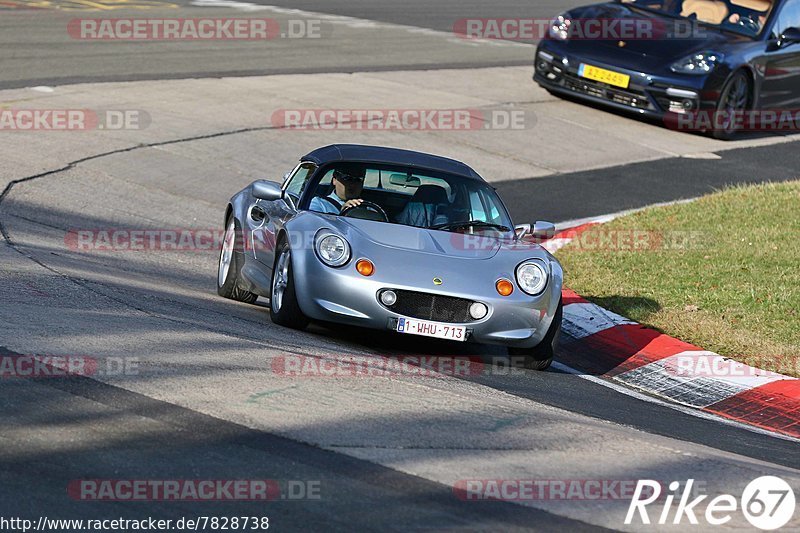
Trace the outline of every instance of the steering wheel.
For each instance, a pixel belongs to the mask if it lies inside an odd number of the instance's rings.
[[[350,216],[354,218],[365,218],[371,220],[376,220],[388,223],[389,219],[384,210],[377,203],[364,200],[358,205],[352,205],[345,208],[340,211],[340,216]],[[354,216],[355,210],[365,210],[379,215],[381,218],[364,217]]]
[[[735,22],[728,22],[735,26],[739,26],[757,35],[761,29],[761,25],[759,21],[754,19],[749,16],[743,15],[738,14],[738,20]]]

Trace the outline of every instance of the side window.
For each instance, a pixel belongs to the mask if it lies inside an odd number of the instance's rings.
[[[788,0],[782,7],[779,13],[772,33],[776,38],[783,34],[788,28],[796,27],[800,28],[800,0]]]
[[[312,175],[317,168],[315,164],[311,163],[302,163],[296,170],[293,175],[289,177],[285,190],[296,206]]]

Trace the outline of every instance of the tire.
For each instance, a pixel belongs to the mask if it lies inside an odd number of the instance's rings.
[[[749,77],[744,71],[738,70],[727,82],[722,91],[716,109],[715,122],[716,124],[716,117],[721,113],[728,113],[728,117],[732,114],[747,111],[752,106],[752,90]],[[736,135],[738,131],[734,126],[730,125],[731,127],[723,129],[715,128],[712,129],[712,136],[719,140],[730,140]]]
[[[239,285],[241,268],[244,263],[241,228],[240,224],[231,214],[226,222],[226,229],[224,238],[221,246],[218,264],[217,291],[220,296],[242,302],[252,304],[257,300],[258,295],[243,289]]]
[[[291,249],[288,242],[283,242],[277,249],[270,291],[270,315],[273,323],[294,329],[304,329],[310,321],[303,313],[297,301],[291,258]]]
[[[563,313],[563,303],[559,301],[558,307],[550,327],[541,342],[535,347],[526,349],[518,348],[509,348],[508,350],[510,355],[524,356],[524,367],[539,371],[547,370],[551,366],[554,354],[557,348],[561,332]]]

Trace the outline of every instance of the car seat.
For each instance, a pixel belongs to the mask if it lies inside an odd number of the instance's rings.
[[[397,217],[397,223],[418,227],[430,227],[439,224],[443,224],[448,222],[447,209],[449,205],[448,196],[444,188],[436,185],[421,185]]]
[[[725,19],[729,12],[728,5],[724,2],[716,0],[684,0],[682,7],[681,16],[688,17],[694,14],[697,20],[713,24],[721,24]]]

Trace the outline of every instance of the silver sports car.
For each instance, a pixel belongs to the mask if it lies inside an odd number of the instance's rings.
[[[309,152],[281,183],[258,180],[231,198],[225,213],[226,230],[219,259],[218,292],[224,297],[251,303],[261,296],[269,298],[272,322],[292,328],[303,328],[313,319],[436,338],[507,346],[511,355],[523,355],[527,367],[543,370],[549,366],[561,331],[562,308],[561,293],[563,272],[559,262],[536,242],[553,236],[555,227],[546,221],[514,227],[507,210],[493,188],[469,166],[451,159],[399,149],[356,145],[332,145]]]

